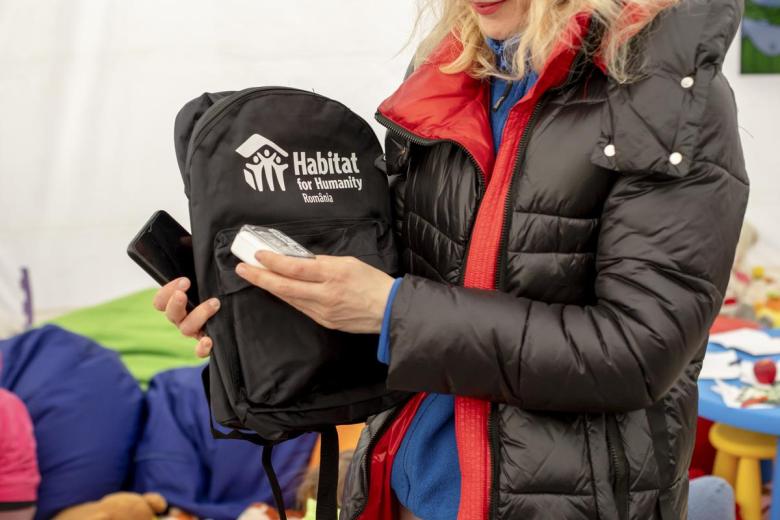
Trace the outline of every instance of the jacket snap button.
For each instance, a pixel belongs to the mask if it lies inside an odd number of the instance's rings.
[[[610,144],[606,145],[603,151],[605,156],[609,157],[613,157],[616,153],[616,149],[614,145],[610,143]]]
[[[682,156],[679,152],[673,152],[669,157],[669,162],[673,165],[679,165],[682,161],[683,157]]]
[[[683,78],[682,78],[680,82],[682,88],[686,89],[691,88],[694,84],[694,80],[691,76],[687,76]]]

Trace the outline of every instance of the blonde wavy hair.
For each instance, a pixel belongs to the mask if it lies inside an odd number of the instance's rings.
[[[418,14],[411,37],[418,33],[421,21],[427,15],[432,15],[436,21],[432,30],[420,43],[414,57],[414,67],[419,66],[446,36],[452,33],[462,44],[462,52],[452,61],[439,66],[443,73],[466,72],[477,78],[493,76],[509,79],[520,79],[530,67],[539,72],[559,40],[571,41],[566,31],[572,17],[581,12],[589,12],[604,28],[600,45],[591,51],[600,56],[610,76],[619,82],[626,83],[636,78],[639,58],[632,44],[636,37],[662,11],[680,0],[508,0],[526,3],[524,24],[518,28],[518,33],[510,38],[512,71],[506,73],[499,70],[494,56],[479,28],[476,15],[468,0],[420,0]]]

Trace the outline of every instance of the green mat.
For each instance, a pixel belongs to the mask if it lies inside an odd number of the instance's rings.
[[[204,360],[197,358],[194,353],[195,340],[183,337],[167,320],[164,315],[152,308],[152,299],[156,289],[149,289],[98,305],[77,310],[61,316],[47,322],[54,324],[78,334],[88,337],[106,347],[117,351],[131,373],[145,390],[151,377],[161,371],[177,367],[203,364]]]

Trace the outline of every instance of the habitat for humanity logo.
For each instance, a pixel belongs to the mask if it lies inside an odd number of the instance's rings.
[[[314,154],[303,152],[292,152],[292,165],[296,180],[295,185],[300,191],[305,203],[335,202],[330,190],[350,189],[360,191],[362,187],[356,152],[346,157],[330,150],[325,153],[318,151]],[[282,191],[286,191],[285,172],[290,167],[290,154],[272,141],[258,134],[252,134],[235,151],[247,160],[243,170],[245,182],[256,191],[264,191],[264,187],[273,192],[277,187]],[[336,174],[339,178],[328,178]]]
[[[274,192],[274,177],[281,190],[285,192],[284,171],[288,168],[288,164],[282,164],[282,158],[288,158],[288,153],[273,142],[258,134],[253,134],[236,149],[237,153],[250,161],[244,165],[244,174],[245,180],[254,190],[263,191],[264,180],[270,190]]]

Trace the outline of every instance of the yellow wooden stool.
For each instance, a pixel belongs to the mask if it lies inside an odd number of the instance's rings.
[[[709,434],[709,440],[717,451],[714,464],[713,474],[726,480],[734,488],[736,501],[740,508],[741,515],[744,520],[761,520],[761,482],[760,460],[775,459],[777,440],[772,436],[739,429],[716,422],[711,428]]]

